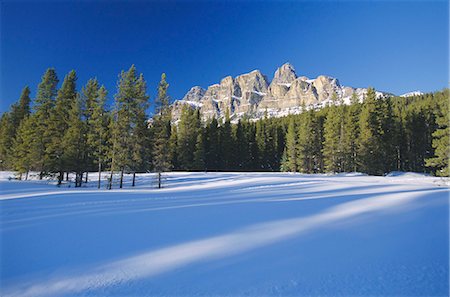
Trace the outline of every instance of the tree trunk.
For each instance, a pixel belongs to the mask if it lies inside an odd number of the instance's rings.
[[[64,173],[61,171],[59,172],[58,181],[58,185],[61,185],[64,177]]]
[[[111,168],[110,177],[108,183],[109,181],[108,189],[111,190],[112,188],[113,171],[114,167],[113,169],[114,163],[114,153],[112,159],[111,164]]]
[[[121,189],[123,186],[123,177],[124,171],[122,167],[121,172],[120,179],[120,183],[119,188]]]
[[[135,185],[135,177],[136,173],[134,171],[133,173],[132,186],[133,188]]]
[[[69,172],[66,172],[66,181],[69,181]]]
[[[100,189],[101,185],[101,163],[99,159],[98,170],[98,189]]]
[[[42,170],[39,175],[39,180],[42,180],[43,178],[43,174],[44,174]]]
[[[88,171],[86,172],[85,183],[88,183]]]
[[[20,172],[19,175],[19,180],[22,180],[22,172]]]
[[[29,172],[28,170],[26,171],[25,180],[28,180],[28,176]]]
[[[80,172],[79,175],[79,187],[81,187],[83,181],[83,177],[84,173],[82,172]]]
[[[158,172],[158,188],[160,189],[162,185],[161,184],[161,172]]]

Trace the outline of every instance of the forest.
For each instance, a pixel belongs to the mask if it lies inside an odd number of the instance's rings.
[[[27,179],[30,171],[39,172],[39,179],[49,175],[57,178],[59,184],[68,179],[68,173],[75,173],[75,186],[81,186],[89,171],[110,171],[109,189],[116,175],[121,189],[123,173],[183,171],[284,171],[306,173],[362,172],[372,175],[381,175],[393,171],[408,171],[428,173],[439,176],[449,176],[449,146],[448,89],[407,98],[392,96],[377,98],[374,89],[370,87],[362,103],[355,95],[348,106],[338,99],[324,108],[315,110],[303,105],[303,113],[280,118],[242,119],[233,124],[229,118],[202,120],[200,112],[187,105],[183,108],[180,121],[172,122],[169,88],[166,75],[162,74],[153,104],[152,118],[147,114],[150,104],[146,80],[133,66],[119,74],[116,92],[113,97],[114,104],[109,106],[109,92],[95,78],[91,79],[78,92],[76,71],[68,72],[58,90],[59,80],[55,69],[49,67],[43,75],[34,99],[30,97],[30,87],[24,88],[18,101],[2,114],[0,122],[0,169],[17,171],[19,179]]]

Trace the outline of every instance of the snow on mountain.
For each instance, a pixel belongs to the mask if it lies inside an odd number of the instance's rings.
[[[322,108],[334,99],[342,99],[345,105],[350,103],[350,99],[354,94],[361,102],[368,91],[364,88],[354,88],[340,85],[339,80],[329,76],[321,75],[314,79],[303,76],[297,76],[294,68],[291,64],[287,63],[277,69],[271,82],[258,69],[235,77],[228,76],[222,79],[219,84],[213,84],[205,90],[197,86],[190,89],[183,99],[175,102],[173,106],[173,121],[176,122],[181,114],[182,107],[186,104],[194,108],[199,109],[203,118],[207,119],[212,117],[223,118],[228,110],[233,121],[239,120],[244,115],[251,119],[258,119],[268,110],[268,115],[278,117],[298,112],[303,104],[309,108]],[[377,91],[377,98],[390,94]],[[196,101],[200,104],[191,104]]]
[[[407,97],[416,96],[423,95],[424,93],[420,91],[413,91],[411,92],[410,92],[400,95],[400,97]]]
[[[314,175],[279,173],[177,173],[167,173],[165,188],[158,190],[153,186],[154,174],[137,174],[137,187],[131,188],[131,175],[125,175],[125,189],[97,190],[95,182],[88,183],[86,188],[74,189],[54,186],[51,181],[9,181],[10,173],[0,173],[0,227],[2,271],[0,277],[2,296],[285,296],[446,296],[449,290],[448,191],[441,178],[395,173],[391,176],[377,177],[358,174]]]

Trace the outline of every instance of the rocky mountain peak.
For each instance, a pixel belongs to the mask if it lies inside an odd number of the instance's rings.
[[[272,83],[287,84],[292,83],[297,77],[294,67],[289,63],[285,63],[275,71],[274,76]]]
[[[204,95],[206,91],[206,90],[199,86],[194,86],[189,90],[183,98],[182,100],[185,101],[200,102]]]
[[[303,104],[310,108],[319,108],[334,99],[340,99],[345,103],[349,103],[354,93],[360,100],[363,100],[366,89],[341,86],[338,79],[325,75],[321,75],[314,79],[310,79],[305,76],[297,76],[294,68],[290,63],[285,63],[277,69],[271,82],[258,69],[235,77],[228,76],[222,79],[220,83],[209,86],[206,90],[197,86],[190,89],[183,99],[175,102],[172,111],[174,122],[180,117],[182,107],[188,104],[191,108],[200,109],[201,114],[204,119],[213,118],[223,118],[228,110],[232,119],[236,120],[244,116],[257,119],[267,112],[269,116],[281,116],[301,112]],[[377,96],[382,96],[385,94],[378,91]]]

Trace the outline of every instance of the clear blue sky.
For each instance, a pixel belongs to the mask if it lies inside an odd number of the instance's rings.
[[[449,9],[447,1],[411,1],[389,2],[374,1],[262,2],[237,1],[231,2],[117,1],[113,2],[71,1],[1,1],[1,112],[18,99],[23,86],[30,85],[33,97],[42,74],[49,67],[55,67],[61,81],[66,73],[72,69],[77,70],[79,88],[91,77],[96,77],[108,88],[111,99],[116,91],[117,74],[134,63],[148,81],[149,93],[153,101],[161,72],[167,73],[172,98],[180,99],[191,86],[198,85],[204,87],[217,82],[226,75],[235,76],[258,68],[271,79],[276,68],[287,61],[294,65],[298,74],[310,77],[325,74],[339,78],[341,84],[357,87],[373,86],[377,89],[400,94],[411,90],[436,91],[448,85],[448,17]]]

